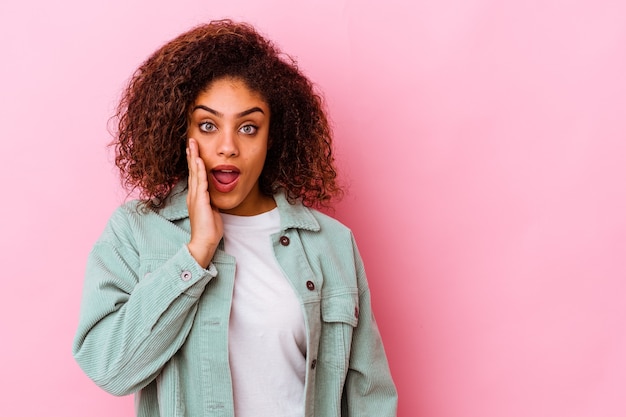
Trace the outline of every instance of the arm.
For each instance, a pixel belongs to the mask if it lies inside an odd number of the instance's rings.
[[[77,361],[86,374],[105,390],[116,395],[126,395],[142,388],[154,379],[163,366],[183,344],[191,328],[197,306],[197,302],[206,285],[217,273],[213,265],[208,271],[200,267],[184,246],[172,257],[140,280],[139,273],[139,260],[124,210],[120,209],[112,218],[100,241],[95,245],[88,258],[79,325],[74,342],[73,353]]]
[[[153,380],[168,360],[180,349],[191,329],[197,309],[197,302],[207,284],[217,273],[215,267],[209,264],[224,232],[217,208],[211,207],[206,169],[199,155],[199,149],[194,139],[189,139],[187,158],[189,173],[187,202],[191,227],[191,241],[157,269],[143,277],[139,276],[139,255],[127,213],[122,208],[115,213],[103,235],[89,256],[79,325],[73,348],[74,356],[87,375],[108,392],[118,395],[123,395],[138,391]]]
[[[359,292],[359,322],[353,333],[349,367],[345,384],[344,407],[348,407],[346,416],[355,417],[375,416],[380,417],[395,417],[397,406],[397,392],[391,376],[381,337],[372,312],[370,294],[363,263],[356,247],[353,241],[354,246]]]

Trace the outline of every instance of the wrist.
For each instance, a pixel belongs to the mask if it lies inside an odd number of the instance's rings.
[[[192,242],[188,242],[187,247],[191,255],[202,268],[207,269],[211,261],[216,248],[217,247],[212,246],[206,247],[208,246],[199,245]]]

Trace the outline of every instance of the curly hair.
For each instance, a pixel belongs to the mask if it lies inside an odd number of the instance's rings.
[[[271,113],[267,156],[259,181],[261,192],[270,196],[282,188],[291,202],[299,199],[307,206],[329,206],[333,199],[343,193],[337,182],[332,149],[332,135],[322,98],[308,78],[298,69],[296,61],[281,52],[273,43],[262,36],[249,24],[221,20],[198,26],[168,42],[149,57],[134,73],[123,93],[116,112],[117,132],[111,145],[115,147],[115,164],[120,169],[122,185],[130,192],[138,190],[143,204],[157,210],[179,180],[187,179],[188,171],[185,151],[190,108],[197,96],[215,80],[228,77],[240,79],[252,90],[259,93],[269,105]]]

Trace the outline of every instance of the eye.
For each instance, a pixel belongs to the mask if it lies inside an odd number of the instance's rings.
[[[216,126],[212,123],[207,121],[199,124],[199,127],[200,131],[205,132],[212,132],[216,130]]]
[[[258,128],[256,126],[249,124],[247,125],[245,125],[240,128],[240,132],[246,135],[253,135],[257,132]]]

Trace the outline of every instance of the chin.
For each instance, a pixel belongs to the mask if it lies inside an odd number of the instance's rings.
[[[220,197],[213,199],[212,197],[211,202],[214,207],[221,211],[226,211],[235,209],[240,206],[241,203],[242,202],[235,198],[229,198]]]

